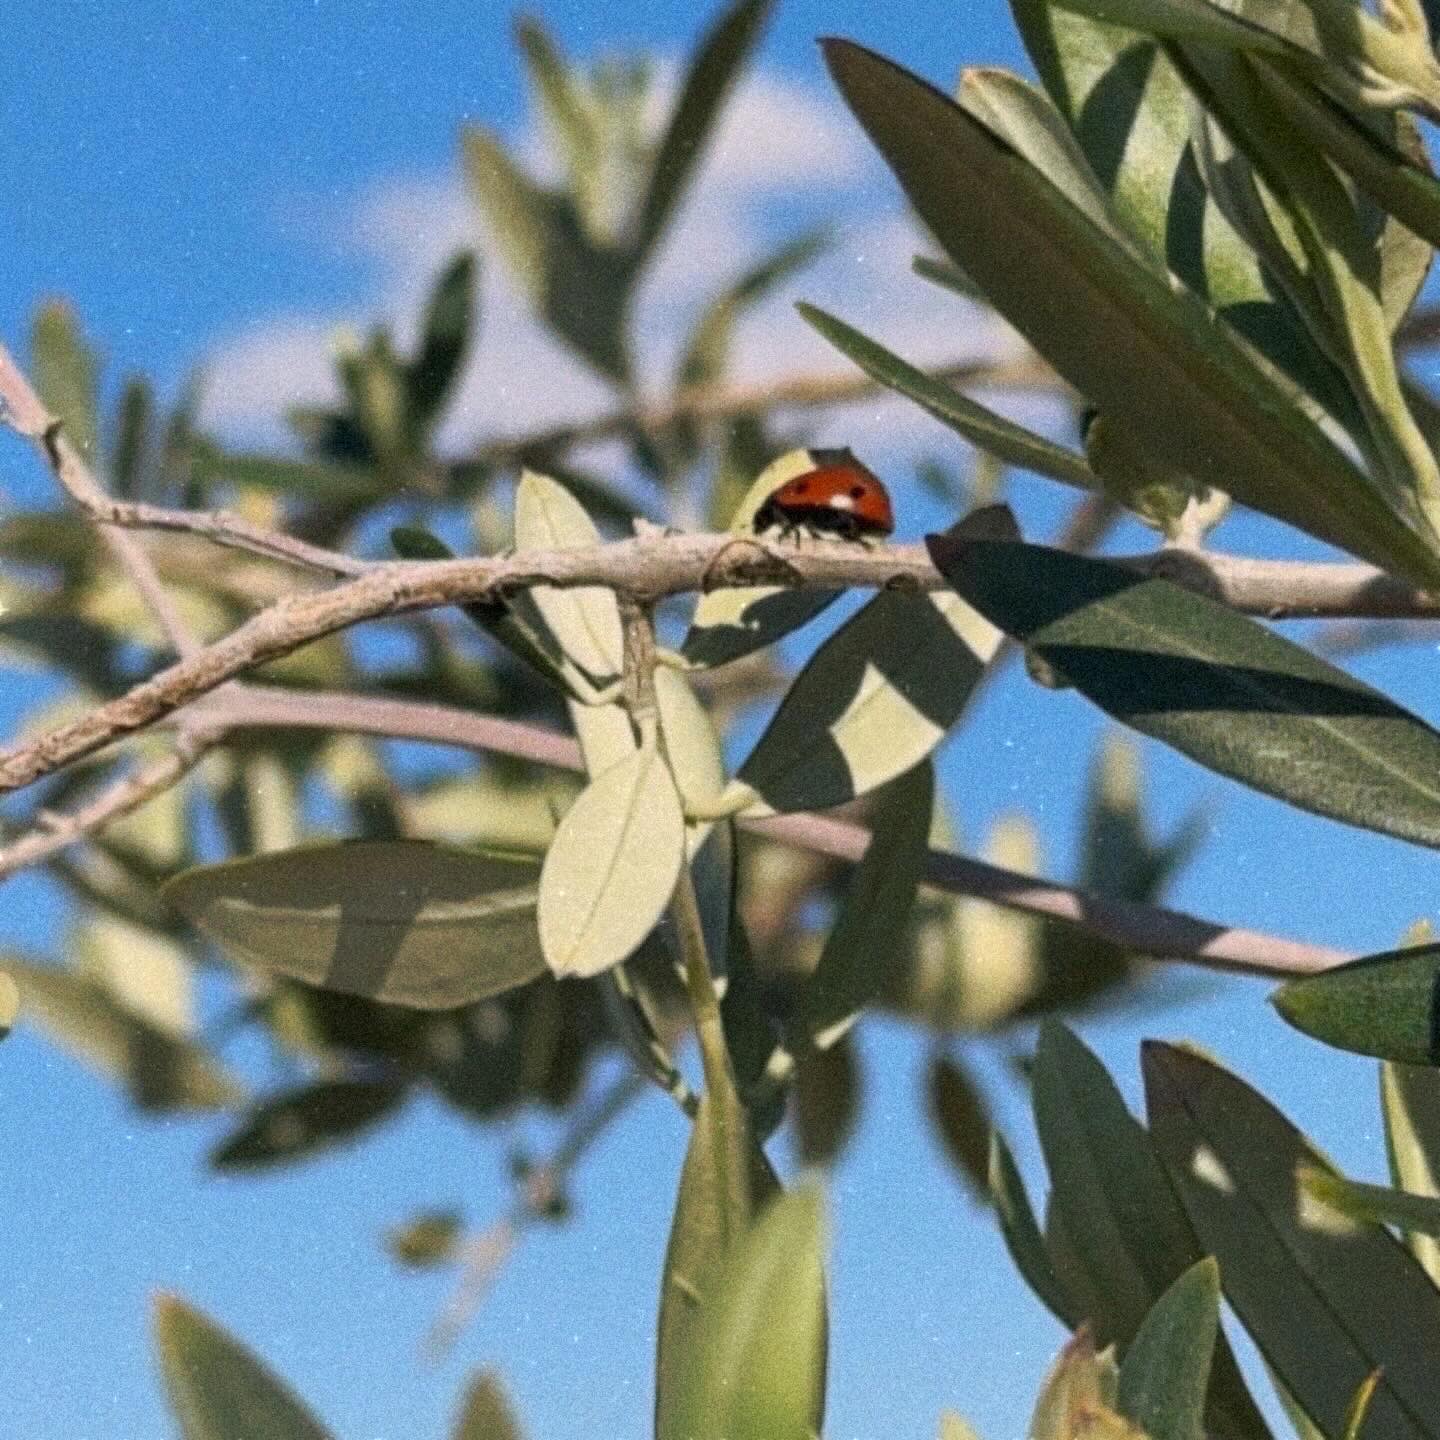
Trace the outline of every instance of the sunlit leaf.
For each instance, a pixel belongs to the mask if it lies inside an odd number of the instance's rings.
[[[1396,1227],[1406,1232],[1434,1237],[1440,1234],[1440,1198],[1410,1194],[1403,1190],[1351,1181],[1328,1170],[1302,1164],[1296,1173],[1303,1193],[1343,1215],[1357,1220]]]
[[[1113,1351],[1108,1348],[1097,1354],[1092,1336],[1082,1327],[1067,1344],[1043,1384],[1027,1433],[1028,1440],[1121,1440],[1127,1427],[1113,1409],[1118,1376]]]
[[[1124,420],[1159,459],[1203,477],[1223,475],[1225,488],[1240,500],[1424,584],[1440,576],[1440,546],[1418,518],[1393,506],[1221,327],[1214,326],[1202,301],[1153,274],[1090,222],[1004,142],[927,84],[859,47],[831,40],[825,53],[840,88],[936,238],[1056,369],[1102,411]]]
[[[1213,770],[1316,813],[1425,844],[1440,845],[1440,734],[1379,693],[1255,622],[1192,590],[1107,562],[1034,546],[931,538],[931,555],[962,596],[1113,717],[1176,748]]]
[[[1307,1034],[1339,1048],[1407,1064],[1434,1066],[1440,1063],[1440,1051],[1437,1047],[1437,1007],[1440,1003],[1440,945],[1425,945],[1363,958],[1326,971],[1285,983],[1271,998],[1281,1016]]]
[[[838,592],[765,586],[717,589],[700,597],[681,651],[686,661],[697,667],[717,666],[764,648],[808,622],[835,599]],[[730,520],[729,531],[738,537],[754,536],[754,517],[769,496],[785,482],[820,466],[826,453],[800,449],[782,455],[759,473]]]
[[[706,1312],[713,1308],[728,1262],[762,1205],[780,1192],[779,1182],[754,1137],[744,1109],[734,1092],[702,1097],[692,1127],[663,1266],[656,1371],[656,1440],[689,1440],[686,1390]]]
[[[199,1312],[174,1295],[161,1295],[156,1300],[154,1316],[155,1338],[167,1395],[185,1440],[329,1440],[329,1432],[314,1419],[291,1390],[245,1347]]]
[[[1385,1372],[1370,1412],[1368,1435],[1374,1440],[1435,1435],[1433,1356],[1440,1341],[1440,1294],[1401,1243],[1380,1227],[1356,1221],[1303,1195],[1296,1172],[1302,1165],[1329,1171],[1327,1162],[1266,1099],[1221,1067],[1192,1053],[1149,1041],[1143,1049],[1151,1132],[1201,1241],[1218,1262],[1226,1297],[1285,1386],[1325,1434],[1339,1434],[1356,1389],[1378,1366]]]
[[[64,301],[49,301],[36,311],[31,333],[32,364],[36,389],[47,408],[64,425],[64,432],[90,464],[99,461],[97,403],[98,366],[96,356],[85,339],[73,309]]]
[[[1080,488],[1097,489],[1100,483],[1082,456],[1028,430],[963,395],[952,386],[916,368],[840,320],[815,306],[802,303],[798,306],[801,316],[872,378],[908,398],[984,452],[1008,463]]]
[[[775,1197],[727,1257],[719,1287],[699,1315],[680,1399],[675,1434],[699,1440],[809,1440],[820,1431],[824,1407],[826,1345],[821,1201],[813,1186]]]
[[[537,585],[511,601],[511,609],[535,630],[548,629],[564,654],[566,679],[579,700],[587,700],[618,681],[624,666],[624,639],[615,592],[601,587],[556,588]],[[523,472],[516,495],[515,538],[519,550],[584,549],[600,543],[599,533],[579,502],[558,482],[532,471]],[[535,624],[531,614],[537,614],[543,624]]]
[[[403,1083],[375,1080],[325,1080],[269,1099],[245,1114],[238,1129],[211,1151],[210,1164],[220,1171],[252,1170],[301,1161],[349,1142],[398,1109],[407,1092]]]
[[[175,877],[165,888],[165,897],[238,962],[266,973],[282,975],[324,988],[421,1009],[446,1009],[501,993],[539,975],[544,967],[535,918],[541,869],[534,858],[481,854],[414,839],[316,844],[195,869]]]
[[[1381,1102],[1392,1182],[1411,1194],[1440,1200],[1440,1070],[1385,1062],[1380,1067]],[[1412,1234],[1406,1238],[1410,1249],[1432,1279],[1440,1283],[1440,1240],[1424,1235]]]
[[[685,854],[685,825],[678,794],[667,766],[653,746],[646,746],[592,780],[563,818],[546,857],[540,879],[538,919],[541,948],[552,971],[559,975],[582,976],[595,975],[630,956],[659,921],[672,896]]]
[[[1206,1391],[1217,1332],[1220,1291],[1218,1268],[1213,1258],[1206,1257],[1181,1275],[1153,1306],[1130,1345],[1120,1369],[1116,1407],[1152,1440],[1202,1440],[1206,1433],[1205,1414]]]
[[[800,996],[798,1023],[808,1041],[824,1049],[840,1038],[864,1009],[886,991],[901,957],[894,942],[909,921],[928,844],[934,796],[934,767],[925,761],[886,786],[871,817],[872,837],[865,855],[853,872],[816,968]]]
[[[9,971],[0,971],[0,1039],[6,1038],[12,1030],[20,1012],[21,1001],[19,988]]]

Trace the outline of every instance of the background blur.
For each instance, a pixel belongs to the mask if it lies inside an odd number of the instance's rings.
[[[6,8],[0,93],[0,338],[20,352],[38,299],[67,296],[104,352],[109,379],[138,368],[171,394],[203,366],[205,424],[235,443],[283,447],[282,408],[330,397],[334,334],[383,317],[408,336],[428,282],[457,247],[477,244],[484,265],[478,352],[445,431],[456,447],[487,428],[508,433],[609,408],[606,392],[529,322],[486,243],[459,176],[457,126],[476,119],[539,155],[505,5],[448,0],[412,7],[329,0],[205,8],[143,0],[125,7],[23,0]],[[685,1137],[680,1116],[658,1094],[635,1105],[576,1177],[572,1223],[531,1233],[449,1358],[431,1367],[419,1347],[452,1281],[400,1273],[378,1243],[380,1232],[421,1207],[452,1203],[478,1224],[510,1202],[504,1143],[425,1100],[352,1150],[270,1176],[217,1179],[202,1164],[219,1122],[138,1118],[117,1092],[23,1026],[0,1051],[6,1253],[0,1312],[8,1429],[38,1440],[125,1440],[169,1433],[150,1350],[148,1300],[158,1288],[179,1291],[266,1356],[343,1438],[389,1440],[442,1434],[472,1367],[496,1364],[531,1435],[637,1440],[649,1433],[657,1279]],[[641,299],[643,376],[668,370],[702,295],[776,241],[822,219],[836,227],[833,247],[743,326],[736,367],[743,379],[848,368],[792,312],[794,298],[813,299],[917,362],[993,353],[1012,342],[909,273],[919,241],[884,170],[827,86],[813,40],[829,32],[862,40],[948,87],[962,63],[1027,67],[1002,0],[879,6],[859,0],[784,0]],[[943,1405],[959,1408],[988,1440],[1017,1440],[1061,1331],[1015,1277],[987,1214],[966,1197],[922,1120],[921,1045],[898,1025],[868,1020],[859,1032],[868,1096],[857,1137],[834,1175],[830,1440],[930,1435]],[[1169,901],[1210,917],[1360,951],[1386,949],[1432,904],[1433,859],[1423,850],[1299,814],[1146,745],[1146,788],[1161,832],[1203,805],[1209,834]],[[1359,1179],[1384,1171],[1372,1065],[1307,1043],[1272,1017],[1261,985],[1176,970],[1165,1007],[1081,1026],[1137,1104],[1136,1043],[1144,1033],[1196,1040],[1260,1086]],[[1013,666],[941,757],[941,779],[971,841],[1007,811],[1027,812],[1045,835],[1044,873],[1069,876],[1081,789],[1102,720],[1072,693],[1037,693]],[[964,459],[958,439],[902,402],[884,400],[818,418],[815,442],[851,445],[893,485],[905,539],[947,518],[913,478],[917,461]],[[572,57],[652,49],[676,66],[703,18],[673,3],[552,1],[541,12]],[[1354,670],[1422,714],[1439,715],[1432,646],[1409,643],[1356,657]],[[54,954],[61,918],[54,889],[24,874],[0,893],[0,941]],[[1001,1046],[967,1047],[1028,1176],[1037,1174],[1028,1111]],[[1316,555],[1313,544],[1245,516],[1221,527],[1217,546],[1277,555]],[[33,503],[49,484],[18,439],[0,436],[0,496]],[[1017,477],[1010,491],[1028,533],[1043,534],[1063,512],[1049,482]],[[0,688],[4,731],[43,695],[39,682]],[[1128,526],[1110,541],[1118,551],[1154,543]],[[544,1146],[545,1125],[525,1121],[519,1138]]]

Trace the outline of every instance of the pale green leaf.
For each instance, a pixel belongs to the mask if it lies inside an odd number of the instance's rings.
[[[538,922],[542,951],[553,973],[584,977],[600,973],[629,956],[658,923],[670,901],[685,855],[685,822],[671,772],[652,745],[637,751],[592,780],[563,818],[545,860],[540,879]]]
[[[1351,1181],[1327,1169],[1301,1164],[1297,1171],[1297,1178],[1304,1195],[1348,1218],[1395,1227],[1410,1233],[1432,1237],[1440,1236],[1440,1198],[1411,1194],[1403,1190]]]
[[[769,586],[718,589],[700,597],[681,651],[684,660],[697,668],[717,666],[764,648],[808,622],[836,598],[837,592]],[[754,537],[754,515],[774,491],[789,480],[823,464],[825,452],[796,449],[781,456],[763,469],[746,493],[729,524],[729,531],[738,537]]]
[[[1440,1200],[1440,1069],[1385,1062],[1380,1067],[1381,1103],[1391,1175],[1395,1185],[1414,1195]],[[1406,1242],[1431,1279],[1440,1284],[1440,1241],[1425,1235],[1411,1234]]]
[[[451,1008],[504,992],[534,978],[545,968],[535,922],[540,869],[533,858],[471,852],[415,839],[317,844],[194,869],[172,879],[164,896],[235,960],[262,972],[393,1004],[425,1009]]]
[[[7,971],[0,971],[0,1039],[6,1038],[13,1028],[20,1013],[20,991],[13,976]]]
[[[171,1294],[157,1297],[154,1315],[156,1345],[166,1390],[184,1440],[313,1440],[329,1440],[329,1433],[312,1417],[295,1394],[244,1346],[192,1307]]]
[[[1091,1333],[1083,1327],[1068,1342],[1043,1384],[1027,1433],[1027,1440],[1120,1440],[1130,1429],[1113,1410],[1118,1377],[1113,1351],[1108,1348],[1097,1354]]]
[[[36,312],[31,333],[31,350],[35,387],[46,407],[61,422],[67,436],[89,464],[99,463],[97,403],[98,367],[96,356],[84,337],[73,309],[61,300],[43,304]]]

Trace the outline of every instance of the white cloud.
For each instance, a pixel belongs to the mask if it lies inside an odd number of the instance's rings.
[[[758,71],[739,86],[677,223],[636,300],[642,382],[662,391],[687,330],[710,294],[777,242],[820,218],[835,227],[835,246],[807,271],[749,316],[736,339],[735,379],[754,382],[800,371],[845,371],[846,363],[795,314],[793,301],[802,296],[838,313],[919,363],[993,352],[1004,341],[997,325],[910,273],[911,256],[923,247],[877,157],[839,102],[779,74]],[[385,319],[407,344],[429,285],[445,260],[463,246],[478,245],[484,259],[480,341],[446,424],[442,442],[459,446],[487,434],[511,434],[604,411],[615,403],[610,390],[532,319],[497,259],[488,257],[480,220],[457,175],[399,177],[374,187],[332,218],[339,245],[373,265],[373,300],[363,313],[281,314],[262,318],[220,345],[210,364],[205,420],[223,434],[245,443],[275,443],[283,434],[280,418],[289,405],[334,399],[330,348],[335,331]],[[834,441],[890,434],[898,441],[917,427],[925,447],[938,440],[934,424],[902,401],[884,400],[838,412],[833,423],[847,427]],[[532,134],[520,142],[525,154],[539,148]]]

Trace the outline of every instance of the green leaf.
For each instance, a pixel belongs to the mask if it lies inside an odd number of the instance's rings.
[[[991,1131],[990,1138],[988,1188],[1006,1246],[1022,1277],[1035,1295],[1070,1329],[1078,1328],[1082,1317],[1080,1309],[1067,1293],[1045,1244],[1013,1157],[998,1131]]]
[[[461,1412],[452,1434],[452,1440],[522,1440],[522,1433],[496,1373],[492,1370],[486,1370],[474,1378],[467,1389]]]
[[[548,127],[564,156],[573,192],[579,192],[587,175],[601,166],[599,137],[571,70],[550,33],[535,16],[522,14],[514,22],[515,35],[525,61],[531,85],[541,105]]]
[[[939,1422],[938,1440],[979,1440],[978,1434],[968,1422],[956,1412],[947,1410],[941,1414]]]
[[[189,454],[192,477],[201,485],[230,484],[279,494],[291,498],[328,503],[373,501],[394,492],[394,483],[374,466],[333,464],[226,453],[204,443],[195,445]]]
[[[1220,1289],[1218,1268],[1213,1258],[1206,1257],[1181,1275],[1157,1301],[1135,1336],[1121,1366],[1117,1392],[1117,1408],[1153,1440],[1202,1440],[1205,1435],[1205,1398],[1217,1332]]]
[[[474,254],[466,250],[453,258],[441,273],[429,297],[422,322],[419,348],[404,370],[411,430],[418,436],[426,433],[442,410],[459,377],[469,344],[475,299],[476,263]]]
[[[1300,1166],[1331,1167],[1263,1096],[1217,1065],[1182,1049],[1146,1042],[1143,1058],[1152,1135],[1203,1245],[1218,1261],[1226,1297],[1287,1389],[1324,1434],[1339,1434],[1357,1387],[1379,1366],[1385,1373],[1370,1413],[1370,1440],[1436,1435],[1433,1357],[1440,1342],[1440,1294],[1401,1244],[1382,1228],[1350,1220],[1302,1195],[1296,1174]]]
[[[1042,1026],[1032,1079],[1036,1124],[1052,1181],[1051,1220],[1076,1246],[1073,1257],[1092,1299],[1089,1315],[1099,1338],[1130,1347],[1155,1303],[1203,1254],[1144,1128],[1130,1115],[1116,1087],[1097,1058],[1066,1028],[1048,1020]],[[1261,1436],[1267,1433],[1223,1337],[1218,1343],[1209,1384],[1209,1416],[1217,1432]]]
[[[652,743],[593,779],[561,821],[545,860],[540,879],[538,919],[541,946],[548,966],[558,975],[587,976],[598,974],[630,956],[659,921],[670,902],[685,855],[685,821],[671,774]]]
[[[566,679],[577,699],[592,703],[596,695],[617,683],[624,669],[624,640],[618,604],[614,592],[602,587],[557,588],[537,585],[511,601],[511,609],[534,630],[548,630],[563,653]],[[579,502],[558,482],[532,471],[524,471],[516,493],[515,540],[520,551],[589,548],[600,543],[599,533]]]
[[[1426,945],[1362,958],[1323,972],[1287,982],[1272,995],[1272,1002],[1283,1018],[1301,1031],[1338,1048],[1413,1065],[1440,1066],[1437,985],[1440,981],[1440,945]]]
[[[674,1061],[669,1045],[661,1033],[664,1027],[640,965],[628,966],[623,963],[613,967],[601,977],[604,1012],[614,1037],[627,1052],[639,1071],[671,1097],[682,1111],[693,1118],[697,1111],[698,1102],[687,1080]]]
[[[664,231],[703,152],[726,97],[755,47],[774,0],[736,0],[720,14],[695,52],[656,153],[647,187],[637,208],[627,249],[633,266],[642,267]]]
[[[427,1269],[446,1264],[456,1258],[464,1220],[457,1210],[423,1212],[405,1223],[388,1229],[384,1237],[385,1247],[397,1262],[410,1269]]]
[[[20,1013],[20,991],[12,975],[7,971],[0,971],[0,1041],[9,1036]]]
[[[514,164],[495,135],[473,125],[462,132],[464,167],[469,186],[484,213],[491,236],[536,313],[568,345],[610,379],[624,384],[628,379],[631,365],[624,336],[626,307],[635,270],[629,256],[589,240],[570,198],[540,188]]]
[[[885,993],[904,957],[894,939],[906,929],[915,900],[922,866],[927,855],[934,796],[934,771],[926,760],[885,786],[871,818],[872,838],[862,859],[852,872],[838,912],[814,972],[807,981],[799,999],[798,1026],[807,1041],[822,1050],[835,1043],[866,1008]]]
[[[685,661],[698,669],[718,666],[769,646],[809,621],[834,601],[839,592],[764,586],[720,589],[701,595],[680,652]],[[829,452],[796,449],[772,461],[754,480],[730,521],[729,531],[738,537],[753,537],[755,514],[774,491],[789,480],[820,466]]]
[[[1440,1199],[1440,1070],[1385,1062],[1380,1067],[1381,1101],[1392,1182],[1413,1195]],[[1440,1240],[1412,1233],[1407,1240],[1410,1250],[1434,1281],[1440,1282]]]
[[[855,1046],[847,1034],[826,1049],[809,1049],[796,1058],[792,1099],[796,1150],[802,1167],[833,1166],[853,1134],[859,1107],[861,1080]]]
[[[1410,1233],[1434,1237],[1440,1234],[1440,1199],[1412,1194],[1402,1190],[1351,1181],[1328,1170],[1302,1164],[1297,1171],[1297,1178],[1304,1195],[1350,1219],[1396,1227]]]
[[[960,717],[974,687],[1000,645],[1000,633],[967,604],[945,595],[883,592],[872,599],[822,645],[792,683],[774,716],[720,801],[752,815],[834,807],[865,794],[919,764],[932,752]]]
[[[655,1434],[658,1440],[692,1440],[686,1426],[686,1388],[704,1323],[725,1274],[727,1262],[764,1203],[780,1193],[779,1182],[754,1137],[747,1115],[733,1091],[725,1095],[704,1094],[694,1119],[678,1189],[675,1211],[663,1265],[657,1349]]]
[[[1189,589],[1117,565],[1044,548],[1001,542],[930,539],[935,563],[967,601],[1033,652],[1106,713],[1223,774],[1306,810],[1424,844],[1440,846],[1440,734],[1371,688],[1231,609]]]
[[[827,62],[848,103],[892,167],[915,207],[952,259],[973,276],[1002,313],[1063,376],[1103,412],[1122,419],[1160,460],[1199,476],[1221,476],[1233,497],[1426,585],[1440,576],[1440,544],[1412,514],[1400,512],[1298,408],[1288,390],[1274,381],[1224,329],[1213,324],[1204,303],[1136,263],[1126,249],[1099,230],[1004,142],[936,90],[879,57],[843,41],[826,45]]]
[[[76,315],[67,302],[53,301],[44,304],[36,311],[31,334],[32,365],[36,389],[48,410],[63,423],[65,434],[90,464],[98,463],[97,358],[82,334]]]
[[[329,1440],[329,1432],[312,1417],[292,1391],[238,1341],[177,1297],[163,1294],[156,1299],[154,1315],[155,1339],[167,1394],[185,1440]]]
[[[1113,1411],[1117,1377],[1114,1355],[1110,1347],[1097,1354],[1091,1333],[1083,1327],[1069,1340],[1042,1387],[1027,1433],[1028,1440],[1116,1440],[1139,1440],[1138,1434]]]
[[[1096,490],[1100,484],[1083,457],[1016,424],[954,390],[952,386],[918,369],[839,319],[814,306],[801,302],[797,307],[802,317],[873,379],[909,399],[984,452],[1006,462],[1075,487]]]
[[[941,1053],[934,1056],[927,1068],[927,1087],[932,1119],[947,1156],[973,1193],[984,1196],[990,1187],[990,1169],[995,1153],[991,1120],[983,1094],[966,1068],[948,1055]]]
[[[243,1118],[240,1127],[211,1151],[210,1164],[218,1171],[249,1171],[299,1161],[347,1143],[395,1111],[407,1095],[405,1084],[387,1080],[326,1080],[275,1096],[251,1109]]]
[[[748,308],[764,298],[776,287],[812,262],[829,244],[829,231],[818,228],[807,231],[782,246],[763,261],[747,270],[709,302],[692,330],[677,372],[677,385],[681,388],[719,383],[727,372],[735,324]]]
[[[140,491],[146,479],[146,463],[150,456],[156,420],[153,392],[148,382],[137,376],[126,381],[118,404],[109,480],[114,493],[121,498],[134,498]]]
[[[51,966],[32,964],[17,956],[6,955],[5,968],[18,989],[23,1020],[36,1022],[62,1047],[93,1068],[126,1085],[135,1103],[145,1111],[220,1110],[237,1103],[244,1091],[224,1068],[195,1043],[156,1025],[125,1008],[96,980]]]
[[[175,877],[164,888],[164,897],[239,963],[327,989],[421,1009],[446,1009],[496,995],[533,979],[545,968],[535,922],[540,869],[533,858],[477,853],[416,839],[315,844],[194,869]]]
[[[808,1186],[774,1198],[731,1253],[713,1300],[702,1309],[693,1338],[674,1434],[700,1440],[812,1440],[820,1431],[824,1406],[826,1344],[821,1201],[817,1189]]]

